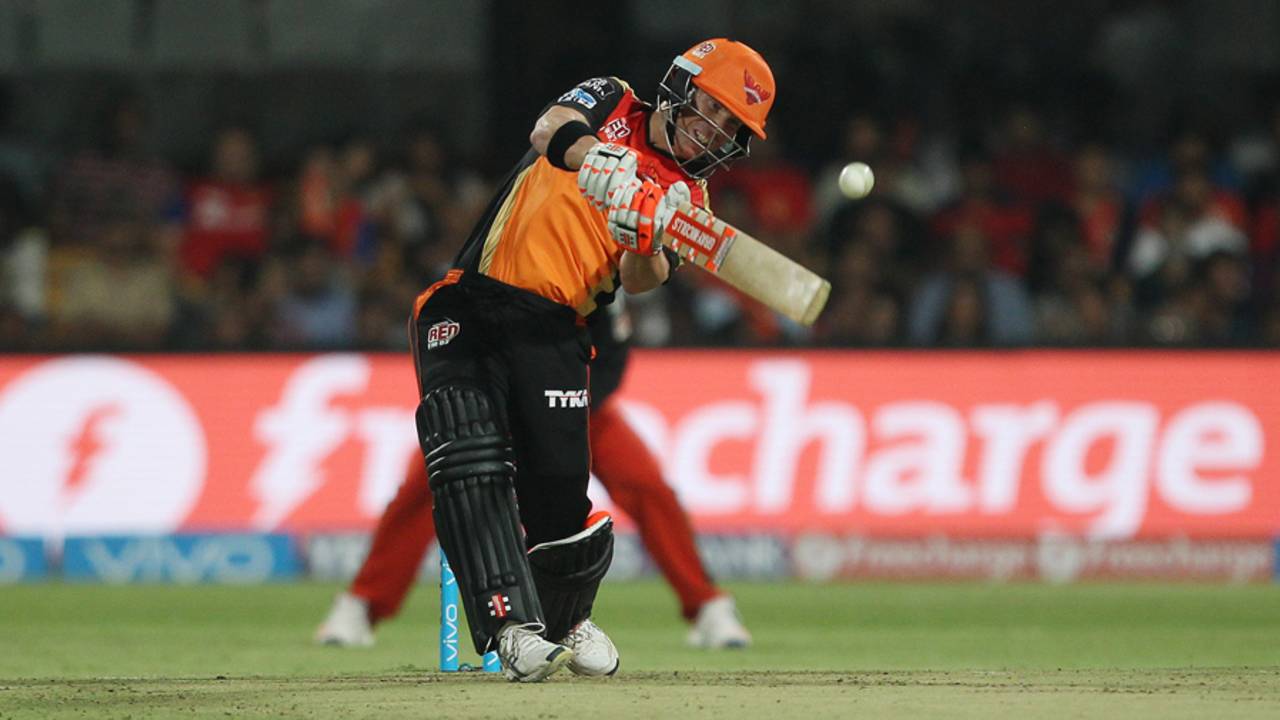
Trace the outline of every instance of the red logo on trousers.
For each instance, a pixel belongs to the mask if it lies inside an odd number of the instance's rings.
[[[446,345],[460,333],[460,324],[454,321],[446,319],[429,326],[427,333],[427,348],[430,349]]]

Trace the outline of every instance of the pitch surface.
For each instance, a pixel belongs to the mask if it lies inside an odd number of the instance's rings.
[[[745,653],[687,650],[670,591],[657,582],[605,584],[596,617],[622,649],[621,675],[605,681],[558,676],[542,686],[515,686],[481,674],[442,675],[434,672],[436,593],[422,585],[400,618],[380,629],[378,646],[368,651],[312,647],[308,638],[337,588],[309,584],[254,587],[89,586],[52,584],[0,588],[0,718],[23,717],[522,717],[808,717],[1190,717],[1280,718],[1280,587],[1269,586],[873,584],[746,584],[733,586],[757,644]]]

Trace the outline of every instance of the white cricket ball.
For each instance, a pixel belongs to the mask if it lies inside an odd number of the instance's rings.
[[[872,189],[874,185],[874,175],[871,169],[867,164],[860,162],[853,162],[848,164],[842,169],[838,181],[839,187],[843,195],[851,199],[857,199],[865,197]]]

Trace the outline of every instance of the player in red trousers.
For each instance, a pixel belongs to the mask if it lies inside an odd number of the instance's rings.
[[[591,394],[590,439],[592,470],[616,505],[635,521],[644,544],[681,601],[682,615],[692,623],[687,642],[699,648],[746,647],[752,638],[739,619],[733,599],[711,581],[697,554],[690,523],[669,486],[665,483],[658,462],[628,424],[612,395],[620,384],[628,360],[623,318],[608,309],[622,304],[618,302],[593,314],[588,321],[598,356],[591,362],[590,385]],[[315,636],[318,643],[346,646],[368,646],[374,644],[373,628],[378,622],[394,616],[408,593],[435,533],[430,492],[424,459],[416,452],[404,481],[380,518],[366,559],[347,591],[339,595]]]

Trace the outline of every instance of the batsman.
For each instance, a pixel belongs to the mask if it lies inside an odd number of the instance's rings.
[[[593,350],[584,318],[622,288],[635,295],[665,283],[680,260],[660,245],[659,234],[681,204],[707,205],[705,178],[748,153],[751,137],[765,138],[765,122],[775,96],[774,78],[762,56],[740,42],[719,38],[700,43],[676,58],[661,81],[655,105],[641,101],[627,83],[611,76],[586,80],[561,96],[538,117],[530,137],[532,147],[506,178],[444,278],[417,297],[410,328],[420,399],[415,419],[426,463],[439,541],[454,569],[476,652],[498,651],[508,679],[537,683],[567,665],[587,676],[606,674],[618,666],[618,652],[601,628],[589,621],[597,590],[612,561],[613,529],[608,514],[589,512],[588,366]]]

